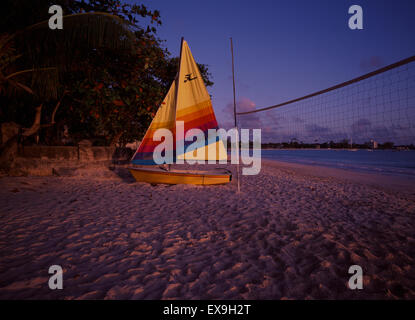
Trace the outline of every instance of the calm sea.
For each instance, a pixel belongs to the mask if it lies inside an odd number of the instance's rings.
[[[351,151],[345,150],[324,150],[262,150],[262,157],[275,160],[303,164],[325,166],[363,172],[388,174],[393,175],[402,175],[415,178],[415,151],[406,151],[376,150],[372,151],[364,150]]]

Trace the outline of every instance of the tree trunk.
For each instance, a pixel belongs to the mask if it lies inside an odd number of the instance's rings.
[[[12,137],[5,143],[0,147],[0,171],[9,172],[9,171],[13,165],[15,159],[16,159],[18,151],[18,134],[16,134]]]
[[[41,104],[36,108],[36,112],[35,119],[33,125],[29,128],[24,128],[23,131],[22,135],[28,137],[26,136],[30,136],[38,132],[40,128],[41,114],[43,104]]]
[[[111,147],[115,147],[118,144],[119,140],[121,137],[123,133],[122,131],[118,133],[112,138],[110,145]]]

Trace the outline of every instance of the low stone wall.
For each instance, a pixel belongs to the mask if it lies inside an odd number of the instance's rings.
[[[46,160],[79,160],[79,147],[65,146],[20,146],[18,152],[18,156],[24,158],[28,158]]]
[[[19,146],[18,152],[9,174],[14,176],[29,175],[75,175],[83,171],[87,171],[93,169],[102,169],[107,170],[115,165],[121,165],[129,162],[135,150],[128,148],[84,146],[80,145],[78,146]]]
[[[90,146],[20,146],[18,152],[18,156],[24,158],[32,158],[44,160],[70,160],[83,162],[116,160],[118,161],[129,160],[134,152],[129,148],[102,147]]]

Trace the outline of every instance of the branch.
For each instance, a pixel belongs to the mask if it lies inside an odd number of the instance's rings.
[[[116,21],[122,25],[131,25],[130,23],[123,19],[115,15],[109,13],[103,12],[83,12],[85,13],[80,13],[68,15],[65,15],[62,17],[65,21],[82,16],[103,16],[107,17]],[[24,31],[29,31],[40,27],[41,28],[48,27],[48,24],[49,20],[45,20],[38,23],[32,25],[22,30],[15,34],[26,32]]]
[[[23,132],[22,135],[28,137],[26,136],[30,136],[36,133],[37,133],[41,126],[40,124],[42,107],[43,107],[43,104],[40,104],[36,109],[36,113],[34,122],[31,128],[23,128]]]
[[[9,78],[8,82],[14,86],[18,88],[20,88],[29,93],[30,94],[34,95],[34,92],[30,89],[32,88],[27,87],[27,86],[17,81],[13,80],[10,80]]]
[[[56,105],[52,114],[51,121],[51,125],[55,124],[55,115],[64,97],[68,92],[69,91],[65,90],[61,98]]]
[[[110,143],[110,146],[116,146],[116,145],[119,141],[119,140],[121,137],[123,133],[123,131],[122,131],[118,133],[113,137],[113,138]]]

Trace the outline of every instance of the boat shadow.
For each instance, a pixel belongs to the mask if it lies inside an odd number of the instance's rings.
[[[124,182],[129,184],[134,183],[136,182],[135,178],[132,176],[127,167],[119,166],[116,166],[108,168],[112,171],[112,172]]]

